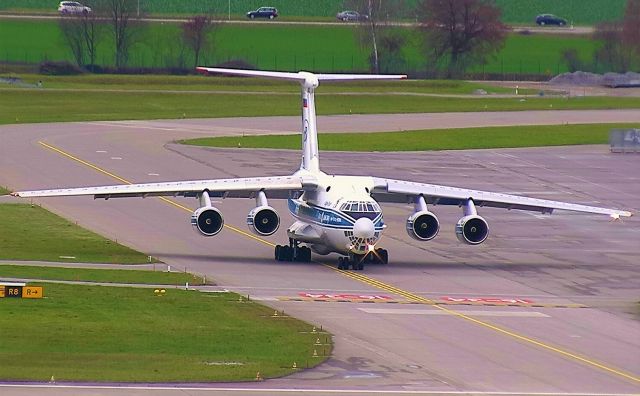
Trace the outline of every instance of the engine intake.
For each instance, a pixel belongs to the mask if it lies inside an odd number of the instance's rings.
[[[247,216],[247,224],[252,232],[262,236],[268,236],[273,234],[278,230],[280,223],[280,218],[276,211],[271,206],[259,206],[250,211]]]
[[[488,236],[489,232],[488,224],[485,219],[478,215],[468,215],[461,218],[456,225],[456,236],[461,242],[472,245],[476,245],[485,241]]]
[[[217,208],[210,206],[206,207],[202,207],[198,209],[192,214],[191,223],[195,230],[200,234],[209,237],[214,236],[220,232],[224,225],[224,220],[222,214]]]
[[[440,226],[437,217],[432,213],[428,211],[420,211],[414,213],[407,219],[406,226],[407,233],[414,239],[422,241],[427,241],[433,239],[438,234]]]

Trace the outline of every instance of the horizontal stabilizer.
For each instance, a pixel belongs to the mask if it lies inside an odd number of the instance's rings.
[[[215,73],[251,77],[260,77],[276,79],[291,80],[300,82],[304,82],[309,77],[314,77],[319,81],[340,81],[363,80],[382,80],[407,79],[407,75],[387,75],[365,74],[316,74],[302,71],[297,73],[289,72],[266,71],[219,68],[197,67],[196,71],[207,73]]]

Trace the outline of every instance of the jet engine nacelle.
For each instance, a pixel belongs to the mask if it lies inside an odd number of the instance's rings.
[[[222,214],[217,208],[210,206],[198,208],[191,216],[191,223],[195,230],[200,234],[209,237],[214,236],[220,232],[224,225],[224,220]]]
[[[439,233],[439,222],[436,216],[432,213],[428,211],[419,211],[412,214],[406,221],[406,229],[408,234],[413,238],[420,241],[427,241],[432,239]]]
[[[489,232],[488,224],[485,219],[478,215],[468,215],[461,218],[457,223],[455,228],[457,237],[461,242],[472,245],[476,245],[485,241],[488,236]]]
[[[250,211],[247,216],[247,224],[252,232],[258,235],[267,236],[274,234],[278,230],[280,223],[280,218],[276,211],[271,206],[258,206]]]

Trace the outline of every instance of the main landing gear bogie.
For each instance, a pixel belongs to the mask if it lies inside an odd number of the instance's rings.
[[[388,250],[379,248],[381,249],[375,249],[375,251],[365,255],[350,254],[349,256],[342,256],[338,258],[338,264],[337,268],[340,270],[347,270],[351,268],[353,270],[364,270],[364,263],[371,263],[388,264]]]
[[[286,261],[307,262],[311,262],[311,248],[304,246],[299,246],[298,242],[291,240],[289,245],[276,245],[274,251],[275,259],[278,261]]]

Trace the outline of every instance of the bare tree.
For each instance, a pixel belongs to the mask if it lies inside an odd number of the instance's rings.
[[[346,0],[345,7],[357,11],[362,17],[360,17],[357,31],[361,44],[366,47],[371,47],[370,61],[372,70],[375,74],[380,72],[380,48],[379,44],[382,37],[388,34],[389,23],[392,18],[400,14],[404,9],[404,0]]]
[[[622,40],[624,44],[629,46],[634,51],[636,55],[640,56],[640,0],[627,0],[627,3],[623,20],[622,33]]]
[[[417,13],[426,49],[436,68],[439,63],[447,63],[446,76],[450,77],[462,74],[468,66],[475,63],[480,64],[484,63],[488,57],[495,54],[504,45],[507,27],[500,21],[501,11],[495,4],[493,0],[423,0],[418,4]]]
[[[74,14],[67,14],[61,16],[59,20],[59,26],[63,36],[71,51],[75,61],[79,67],[83,67],[85,58],[83,30],[83,26],[81,20],[81,16]]]
[[[194,67],[199,66],[199,63],[201,52],[211,46],[211,33],[216,27],[214,20],[215,19],[208,15],[198,15],[189,19],[181,25],[182,33],[182,39],[186,46],[193,52],[194,58]]]
[[[140,31],[142,26],[140,22],[139,4],[138,0],[98,0],[104,9],[110,25],[111,31],[114,40],[116,68],[120,69],[128,63],[130,47],[136,42],[140,35]]]
[[[612,71],[625,72],[632,69],[640,63],[640,0],[628,0],[623,20],[618,22],[604,22],[597,25],[594,35],[594,39],[598,40],[601,44],[594,54],[597,63]]]
[[[597,25],[594,34],[594,39],[601,43],[600,47],[595,51],[594,55],[596,63],[603,66],[605,69],[619,72],[623,72],[628,69],[630,62],[630,49],[622,44],[622,25],[618,22],[602,22]]]
[[[103,37],[104,29],[104,19],[101,17],[99,12],[94,11],[90,13],[84,13],[81,18],[83,39],[84,39],[84,44],[87,51],[89,65],[94,66],[96,65],[97,49],[98,44]]]

